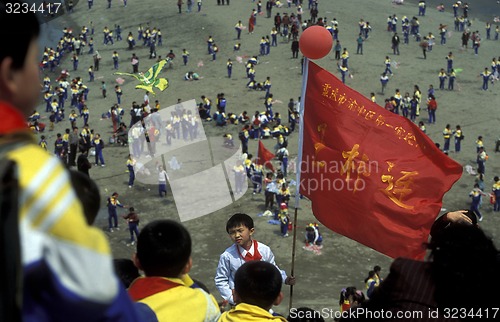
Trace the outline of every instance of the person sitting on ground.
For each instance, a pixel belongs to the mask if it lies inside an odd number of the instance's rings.
[[[193,264],[191,256],[192,245],[190,235],[186,228],[180,224],[171,220],[156,220],[146,225],[140,232],[137,245],[137,252],[132,256],[136,266],[145,273],[145,277],[138,278],[130,286],[128,290],[130,297],[135,301],[139,303],[139,307],[150,314],[151,320],[160,321],[178,321],[182,316],[182,320],[191,322],[200,321],[217,321],[220,315],[219,307],[214,297],[196,285],[188,274]]]
[[[229,311],[223,313],[219,320],[220,322],[241,321],[287,321],[283,316],[273,316],[269,311],[273,305],[279,305],[284,297],[281,291],[282,283],[282,277],[280,272],[273,264],[263,261],[254,260],[245,263],[236,271],[235,280],[234,298],[237,305]]]
[[[128,133],[127,126],[122,121],[114,134],[117,143],[122,145],[123,146],[127,146],[128,144]]]

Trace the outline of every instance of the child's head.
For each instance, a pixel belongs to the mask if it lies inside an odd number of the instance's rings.
[[[366,279],[365,277],[365,283],[367,283],[370,279],[374,279],[376,275],[375,271],[372,270],[368,272],[368,275]]]
[[[241,213],[237,213],[231,217],[228,221],[226,225],[226,230],[229,235],[231,239],[234,243],[243,247],[249,246],[252,240],[252,236],[254,232],[254,223],[252,218],[246,214]]]
[[[141,276],[140,275],[137,268],[134,264],[132,260],[124,258],[116,259],[113,260],[115,272],[121,282],[126,289],[129,288],[130,284],[137,278]]]
[[[353,287],[348,287],[341,290],[339,302],[339,305],[343,305],[345,301],[347,301],[351,302],[353,296],[356,292],[356,287],[352,286]]]
[[[0,2],[0,36],[4,45],[0,46],[0,100],[4,100],[12,104],[25,116],[29,116],[38,99],[39,93],[39,84],[38,45],[37,41],[40,30],[39,24],[36,16],[31,12],[23,13],[21,20],[17,14],[10,13],[4,2]],[[14,9],[18,1],[9,1],[9,3]]]
[[[268,310],[274,305],[278,305],[283,298],[283,294],[281,291],[282,281],[282,277],[278,269],[273,264],[263,261],[250,261],[242,265],[237,271],[235,275],[235,299],[237,303],[244,303],[254,305],[264,309]]]
[[[191,238],[188,231],[180,224],[171,220],[157,220],[146,225],[141,231],[138,238],[137,248],[137,252],[135,256],[136,264],[140,269],[144,271],[146,276],[158,276],[175,278],[181,275],[188,273],[192,265],[191,258]]]
[[[254,228],[254,224],[253,220],[249,215],[242,213],[237,213],[232,216],[227,222],[226,226],[226,230],[229,234],[231,228],[236,228],[240,226],[243,226],[249,229],[253,230]]]

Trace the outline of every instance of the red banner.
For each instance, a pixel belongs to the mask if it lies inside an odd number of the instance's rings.
[[[266,148],[263,143],[259,139],[258,150],[258,154],[255,163],[258,164],[262,165],[269,169],[269,170],[274,171],[274,168],[271,161],[275,156],[274,154],[267,149]]]
[[[308,197],[312,202],[313,213],[323,225],[336,232],[394,258],[402,256],[421,260],[425,254],[424,244],[427,240],[431,226],[442,206],[442,197],[461,176],[463,167],[451,159],[436,147],[432,140],[408,119],[387,111],[344,84],[332,74],[309,61],[304,116],[304,130],[302,142],[303,155],[301,165],[300,193]]]

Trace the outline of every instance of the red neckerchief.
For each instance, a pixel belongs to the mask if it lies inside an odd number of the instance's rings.
[[[10,134],[11,133],[16,132],[20,130],[28,130],[26,121],[23,115],[14,107],[9,103],[4,101],[0,101],[0,135]]]
[[[252,256],[248,250],[244,258],[239,250],[239,246],[237,244],[237,249],[240,256],[245,262],[256,260],[259,261],[263,258],[262,257],[258,250],[258,244],[256,240],[253,240],[254,252],[254,253]]]
[[[182,285],[171,281],[165,278],[159,277],[145,277],[136,279],[130,286],[128,290],[129,295],[133,301],[139,301],[143,299],[153,295],[173,288]]]

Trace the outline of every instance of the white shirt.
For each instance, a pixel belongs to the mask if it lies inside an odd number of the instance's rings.
[[[163,170],[159,172],[159,178],[158,176],[159,183],[166,183],[167,179],[168,179],[168,175],[166,171],[164,170]]]
[[[234,286],[234,279],[237,269],[245,263],[244,258],[248,252],[240,246],[234,244],[229,247],[221,254],[216,273],[215,280],[215,284],[221,295],[224,299],[229,301],[232,304],[234,304],[232,293]],[[275,257],[271,250],[267,245],[257,242],[258,251],[262,257],[262,261],[268,262],[276,266],[282,275],[283,283],[285,282],[287,276],[285,271],[279,269],[275,262]],[[254,248],[253,243],[248,253],[254,255]]]

